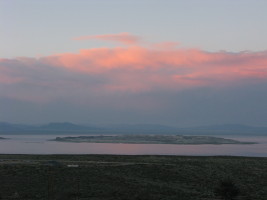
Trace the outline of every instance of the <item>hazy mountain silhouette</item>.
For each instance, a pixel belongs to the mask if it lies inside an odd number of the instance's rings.
[[[41,129],[50,130],[88,130],[95,129],[97,128],[87,126],[79,125],[68,122],[61,122],[63,123],[57,122],[52,122],[54,123],[50,123],[45,125],[40,126]]]
[[[178,128],[169,126],[157,124],[116,124],[114,125],[109,125],[103,126],[107,129],[124,130],[155,130],[160,130],[164,131],[165,130],[178,130],[176,129]]]
[[[253,130],[257,129],[264,128],[266,129],[267,127],[256,127],[250,126],[239,124],[222,124],[220,125],[216,125],[204,126],[194,127],[192,128],[199,129],[216,130]]]
[[[43,125],[31,125],[15,124],[4,122],[0,122],[0,133],[3,134],[7,133],[7,134],[11,133],[18,134],[25,134],[30,133],[39,134],[37,133],[43,134],[68,132],[72,131],[72,133],[84,131],[94,130],[98,130],[100,128],[95,127],[79,125],[67,122],[62,122],[64,123],[59,122],[55,122]]]
[[[267,135],[267,127],[261,127],[251,126],[239,124],[220,124],[222,125],[217,125],[201,126],[184,128],[183,130],[186,132],[193,133],[193,134],[212,135],[226,134],[229,135]]]
[[[221,134],[242,135],[267,135],[267,127],[258,127],[250,126],[239,124],[227,124],[217,125],[203,126],[183,128],[179,128],[168,126],[156,124],[125,124],[94,126],[84,125],[80,125],[68,122],[52,122],[47,124],[41,125],[36,125],[14,124],[6,122],[0,122],[0,133],[3,134],[62,134],[66,133],[71,134],[112,134],[121,133],[130,134],[135,133],[146,134],[176,134],[207,135],[217,135]]]
[[[0,132],[7,131],[21,131],[30,129],[34,127],[34,126],[19,124],[14,124],[6,122],[0,122]]]

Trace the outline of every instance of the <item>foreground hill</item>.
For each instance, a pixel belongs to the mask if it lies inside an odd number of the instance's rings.
[[[28,200],[72,200],[76,199],[83,200],[151,200],[195,200],[199,199],[206,200],[218,200],[223,198],[217,189],[223,189],[222,183],[226,180],[230,181],[231,188],[237,188],[239,192],[236,199],[243,200],[267,200],[267,158],[231,157],[203,157],[159,156],[124,156],[102,155],[0,155],[1,162],[0,163],[0,194],[2,199],[9,200],[13,199]]]

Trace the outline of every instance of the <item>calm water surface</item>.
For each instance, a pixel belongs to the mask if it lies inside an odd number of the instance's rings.
[[[47,140],[57,137],[56,135],[1,135],[1,137],[10,138],[7,140],[0,140],[0,154],[110,154],[133,155],[204,155],[221,155],[244,156],[267,157],[267,136],[248,136],[244,137],[238,136],[219,136],[226,138],[235,139],[242,141],[258,142],[258,144],[240,145],[242,144],[208,145],[183,145],[161,144],[121,144],[87,143],[68,143],[49,141]]]

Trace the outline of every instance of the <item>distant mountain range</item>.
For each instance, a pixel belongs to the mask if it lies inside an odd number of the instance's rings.
[[[96,127],[92,127],[80,125],[75,124],[67,122],[59,123],[54,122],[56,123],[51,123],[44,125],[43,125],[38,128],[41,128],[43,130],[65,130],[63,131],[68,130],[88,130],[97,129]]]
[[[194,135],[233,135],[267,135],[267,127],[256,127],[238,124],[227,124],[219,125],[203,126],[183,128],[179,128],[168,126],[156,124],[129,124],[97,126],[80,125],[68,122],[55,122],[47,124],[41,125],[35,125],[15,124],[4,122],[0,122],[0,134],[118,134],[122,133],[127,134],[135,133],[162,134],[180,134],[187,135],[185,134]]]
[[[175,130],[178,128],[169,126],[157,124],[116,124],[114,125],[110,125],[102,126],[107,129],[120,130],[145,130],[149,131],[158,130],[166,131],[171,130]]]
[[[194,129],[205,130],[205,129],[210,130],[240,130],[238,131],[247,130],[263,129],[267,130],[267,127],[256,127],[244,125],[238,124],[223,124],[221,125],[216,125],[204,126],[194,127]]]
[[[94,130],[99,130],[99,128],[95,127],[94,127],[79,125],[67,122],[59,123],[56,122],[43,125],[31,125],[17,124],[13,124],[5,122],[0,122],[0,132],[1,134],[6,133],[15,133],[19,134],[32,133],[37,133],[35,134],[42,133],[60,133],[65,132],[63,133],[76,132],[80,132]]]

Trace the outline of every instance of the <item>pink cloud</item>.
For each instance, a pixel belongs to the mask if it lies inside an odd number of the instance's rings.
[[[0,74],[0,83],[5,84],[11,84],[18,83],[24,80],[21,78],[13,77],[2,74]]]
[[[132,35],[128,33],[121,33],[117,34],[110,34],[98,35],[84,36],[78,37],[73,39],[76,40],[105,40],[109,41],[118,42],[127,45],[131,45],[138,44],[140,41],[140,37],[133,35]]]
[[[154,48],[165,50],[175,49],[179,44],[178,42],[174,42],[168,41],[170,42],[164,42],[152,44],[151,47]]]
[[[152,49],[137,46],[125,48],[118,47],[116,48],[101,48],[82,50],[78,53],[60,54],[43,58],[43,62],[49,63],[53,65],[73,71],[94,75],[102,76],[111,80],[111,84],[102,87],[107,90],[130,91],[142,91],[162,89],[170,89],[175,90],[184,89],[189,87],[214,86],[224,84],[234,84],[234,82],[240,82],[248,80],[259,81],[267,81],[267,52],[242,52],[238,53],[218,52],[213,53],[194,49]]]
[[[93,94],[99,93],[128,92],[165,91],[163,90],[176,91],[205,86],[211,87],[224,86],[232,86],[236,84],[249,84],[251,81],[256,82],[267,82],[267,51],[259,52],[242,52],[238,53],[220,52],[208,52],[197,49],[157,48],[148,48],[137,46],[130,46],[132,47],[98,48],[81,50],[77,53],[66,53],[42,57],[38,59],[30,58],[24,58],[12,59],[8,61],[4,59],[0,60],[0,83],[11,84],[18,84],[23,83],[43,87],[42,91],[48,91],[46,96],[52,96],[56,93],[50,91],[56,88],[64,94],[64,90],[58,89],[64,87],[68,91],[71,87],[73,91],[80,91],[84,90]]]

